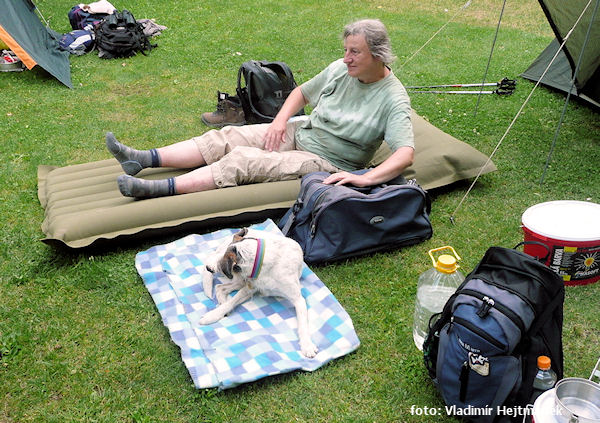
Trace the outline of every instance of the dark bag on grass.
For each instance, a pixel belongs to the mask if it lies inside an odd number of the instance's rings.
[[[287,64],[277,61],[273,62],[252,60],[243,63],[238,71],[237,86],[237,95],[241,101],[246,121],[250,123],[267,123],[272,121],[291,92],[297,86],[291,70]],[[296,115],[304,115],[303,110]]]
[[[105,18],[109,15],[108,14],[102,13],[96,14],[92,14],[82,9],[81,5],[74,5],[68,13],[69,21],[73,30],[84,30],[93,31],[96,26]]]
[[[429,331],[423,347],[425,364],[439,392],[449,407],[456,406],[456,415],[468,415],[470,420],[478,422],[510,421],[508,412],[502,412],[502,407],[511,408],[524,407],[531,402],[538,355],[545,355],[551,358],[552,367],[559,379],[563,377],[563,361],[562,338],[564,287],[562,279],[547,266],[533,257],[514,249],[490,247],[480,262],[445,304],[442,313],[432,316]],[[459,414],[465,409],[471,414]]]
[[[151,44],[148,37],[144,34],[142,24],[136,21],[133,15],[125,9],[121,12],[116,11],[112,14],[107,16],[95,29],[96,39],[96,46],[99,51],[99,57],[107,59],[129,57],[134,55],[138,52],[144,54],[156,46]]]
[[[85,30],[75,30],[68,33],[63,34],[59,42],[59,47],[63,50],[68,51],[72,54],[77,55],[82,55],[89,52],[94,48],[95,42],[95,35],[93,31]]]
[[[431,205],[428,194],[413,180],[407,182],[402,176],[387,183],[363,188],[351,186],[323,184],[323,180],[331,174],[324,172],[315,172],[305,175],[302,179],[300,193],[295,203],[279,222],[279,227],[285,235],[297,241],[302,246],[306,263],[316,263],[337,260],[383,250],[401,247],[421,242],[431,237],[433,232],[429,217]]]

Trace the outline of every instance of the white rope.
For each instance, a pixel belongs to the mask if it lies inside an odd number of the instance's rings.
[[[420,48],[416,51],[401,65],[400,64],[400,68],[402,68],[409,62],[429,43],[458,15],[461,11],[467,8],[471,4],[471,0],[468,0],[445,24],[426,41]]]
[[[37,6],[31,1],[30,3],[33,8],[37,13],[41,19],[45,24],[47,28],[50,28],[48,21],[45,18]]]
[[[476,177],[450,217],[451,222],[454,223],[454,217],[471,191],[484,170],[491,161],[494,155],[506,137],[520,115],[533,94],[556,59],[574,30],[591,4],[592,0],[590,0],[573,26],[563,39],[562,43],[554,56],[540,77],[528,96],[515,116],[509,126],[484,164],[481,168]]]

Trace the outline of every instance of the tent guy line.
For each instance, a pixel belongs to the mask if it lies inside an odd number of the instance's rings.
[[[454,20],[457,15],[470,6],[472,0],[468,0],[447,22],[443,25],[418,49],[400,66],[400,70],[408,63],[425,47],[451,22]]]

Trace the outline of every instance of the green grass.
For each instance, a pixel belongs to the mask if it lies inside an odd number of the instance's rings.
[[[375,421],[379,422],[456,421],[450,417],[425,418],[411,415],[411,407],[440,407],[444,405],[428,378],[411,335],[417,276],[430,266],[427,250],[449,244],[462,256],[465,273],[472,269],[490,245],[511,247],[523,239],[519,220],[526,207],[545,201],[564,199],[600,201],[600,120],[596,111],[574,101],[570,104],[544,185],[539,182],[564,101],[564,95],[539,87],[493,158],[500,171],[481,177],[459,210],[455,210],[471,181],[432,191],[434,237],[418,246],[313,268],[351,315],[362,346],[355,352],[312,373],[297,372],[266,379],[223,392],[195,389],[180,356],[134,266],[135,253],[169,240],[161,239],[94,252],[58,251],[40,242],[43,213],[36,196],[36,169],[39,164],[67,165],[108,158],[102,140],[109,130],[128,143],[144,149],[189,138],[208,130],[199,120],[201,112],[214,110],[216,90],[234,92],[238,66],[248,59],[282,60],[290,64],[299,83],[304,82],[342,54],[340,31],[349,20],[376,16],[387,24],[398,59],[393,70],[406,85],[482,81],[501,5],[489,0],[474,2],[408,63],[404,62],[463,5],[464,1],[328,0],[178,2],[171,0],[141,0],[116,6],[129,8],[137,18],[153,18],[170,28],[155,40],[160,46],[146,57],[106,61],[93,54],[70,58],[74,90],[67,89],[38,68],[29,72],[0,74],[0,158],[0,394],[0,422],[134,422]],[[476,96],[412,95],[413,108],[433,124],[487,154],[492,152],[534,85],[518,77],[553,37],[537,2],[530,0],[507,6],[487,79],[518,78],[517,90],[511,97],[483,96],[475,116]],[[565,375],[587,377],[599,355],[598,304],[600,284],[567,288],[564,329]],[[56,31],[67,32],[69,3],[57,0],[37,0],[37,5]],[[456,225],[448,221],[455,213]]]

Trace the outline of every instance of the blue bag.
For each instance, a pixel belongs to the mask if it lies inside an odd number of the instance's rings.
[[[428,194],[413,180],[407,182],[402,176],[385,184],[362,188],[351,186],[323,184],[323,180],[331,174],[324,172],[313,172],[302,177],[301,189],[297,200],[279,222],[279,227],[285,235],[297,241],[304,251],[304,258],[307,263],[328,262],[378,251],[401,247],[418,243],[430,238],[433,232],[429,217],[431,206]]]
[[[94,29],[108,14],[103,13],[93,14],[90,13],[81,8],[81,5],[74,5],[68,13],[68,18],[70,22],[71,26],[73,30],[86,30],[93,31]]]
[[[63,50],[68,51],[72,54],[78,55],[82,55],[89,52],[94,48],[95,42],[95,36],[94,32],[86,30],[75,30],[68,33],[63,34],[59,42],[59,47]]]
[[[537,369],[537,357],[543,355],[550,356],[553,369],[560,379],[563,375],[562,331],[564,284],[561,278],[548,267],[534,258],[514,249],[490,247],[480,262],[446,303],[442,313],[432,316],[428,335],[423,346],[425,364],[448,408],[450,414],[467,416],[470,421],[483,422],[507,421],[510,414],[515,415],[535,398],[533,383]]]

